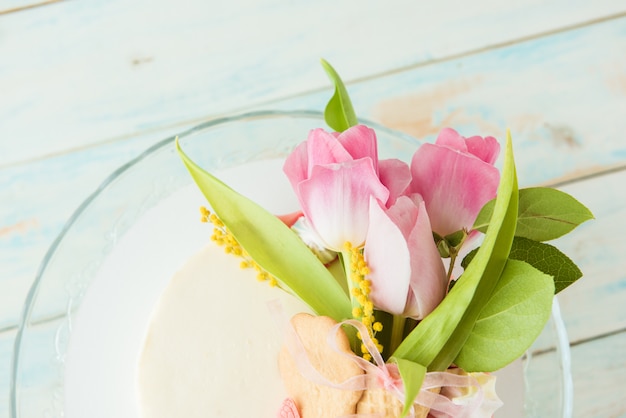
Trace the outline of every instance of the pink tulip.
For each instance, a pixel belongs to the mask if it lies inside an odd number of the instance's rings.
[[[444,236],[463,229],[470,230],[480,210],[484,204],[495,197],[500,177],[499,171],[493,166],[499,152],[499,145],[495,137],[476,137],[464,138],[452,129],[448,128],[441,131],[435,144],[423,144],[414,155],[411,164],[412,180],[410,190],[421,195],[424,200],[434,232]]]
[[[370,269],[371,290],[370,297],[376,308],[398,315],[418,319],[422,319],[433,310],[445,296],[448,284],[444,266],[434,242],[430,223],[424,202],[417,195],[410,197],[401,195],[389,209],[372,199],[370,205],[370,224],[364,250],[365,259]]]
[[[388,189],[390,194],[386,206],[389,207],[394,204],[397,198],[405,194],[411,182],[411,174],[409,166],[403,161],[395,159],[379,160],[379,177],[381,182]]]
[[[309,178],[314,167],[319,165],[323,166],[328,164],[341,163],[368,157],[372,162],[376,175],[378,175],[378,164],[377,143],[375,133],[372,129],[362,125],[358,125],[349,129],[342,133],[329,133],[320,128],[311,130],[307,140],[298,145],[294,151],[288,156],[284,166],[284,170],[293,187],[297,192],[297,184]]]
[[[346,242],[360,247],[364,242],[369,222],[369,205],[370,197],[383,203],[387,202],[390,192],[379,179],[379,173],[376,136],[372,129],[360,125],[351,128],[340,134],[336,135],[317,129],[311,131],[307,141],[299,145],[285,162],[284,169],[298,198],[302,210],[310,225],[327,248],[337,251],[342,251]]]

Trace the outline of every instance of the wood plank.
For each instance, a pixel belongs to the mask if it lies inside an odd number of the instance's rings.
[[[13,350],[13,345],[16,332],[12,331],[10,332],[0,332],[0,391],[5,395],[0,397],[0,418],[9,418],[9,396],[8,398],[9,390],[9,381],[11,362]]]
[[[0,0],[0,15],[12,13],[21,12],[37,7],[45,6],[62,1],[60,0]]]
[[[0,166],[11,165],[106,141],[119,140],[133,134],[192,122],[197,119],[314,90],[329,84],[316,62],[319,57],[326,57],[340,69],[347,80],[353,80],[515,41],[624,13],[626,6],[621,0],[581,1],[575,8],[566,0],[547,3],[530,0],[513,3],[485,1],[485,6],[460,7],[454,0],[425,3],[406,0],[389,7],[384,3],[348,2],[339,7],[331,0],[309,3],[272,0],[231,3],[190,0],[174,3],[165,1],[100,1],[62,2],[57,5],[4,15],[2,20],[3,38],[0,44],[0,149]],[[19,147],[15,146],[10,138],[19,138]]]
[[[623,377],[626,372],[626,358],[623,354],[626,350],[626,331],[619,334],[573,347],[572,352],[574,390],[575,394],[574,401],[574,417],[626,417],[626,403],[624,399],[624,388]]]
[[[626,350],[626,331],[621,333],[574,346],[571,351],[572,371],[574,386],[574,395],[573,416],[583,418],[622,417],[626,415],[626,403],[624,402],[623,377],[626,372],[626,358],[623,354]],[[548,371],[553,369],[554,356],[544,355],[533,359],[535,368],[546,370],[545,375],[541,377],[540,386],[545,387],[544,398],[538,399],[540,404],[547,401],[555,396],[555,387],[550,382],[551,377]],[[536,416],[554,416],[540,414]]]

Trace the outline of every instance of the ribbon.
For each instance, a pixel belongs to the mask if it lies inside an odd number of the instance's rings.
[[[271,313],[281,326],[285,341],[285,345],[301,375],[312,383],[341,390],[360,391],[373,388],[383,388],[403,403],[405,398],[403,384],[395,364],[386,363],[370,337],[366,327],[357,320],[347,320],[336,324],[327,335],[326,342],[332,350],[358,365],[366,373],[349,378],[342,382],[336,383],[323,376],[312,364],[308,357],[306,350],[296,331],[284,314],[279,302],[272,301],[268,304]],[[429,416],[438,418],[453,417],[469,417],[480,408],[484,397],[482,388],[476,379],[468,375],[460,375],[449,372],[428,372],[425,376],[419,393],[412,408],[412,415],[416,405],[431,409]],[[363,343],[372,357],[373,363],[353,353],[347,353],[339,348],[337,344],[337,333],[343,325],[353,326],[361,334]],[[473,387],[477,389],[469,402],[462,405],[454,403],[450,398],[429,390],[444,387],[468,388]],[[355,414],[340,418],[352,418],[381,417],[374,414]]]

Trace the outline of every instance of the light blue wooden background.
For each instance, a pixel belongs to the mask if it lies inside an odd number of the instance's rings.
[[[442,126],[452,126],[465,134],[495,135],[501,139],[507,127],[513,131],[521,185],[556,184],[586,203],[598,218],[557,244],[579,264],[588,277],[562,293],[561,304],[571,343],[576,396],[573,410],[576,417],[626,416],[623,376],[626,372],[626,193],[626,5],[623,0],[571,1],[543,0],[456,2],[324,0],[244,0],[235,2],[142,0],[72,1],[0,0],[0,394],[0,418],[8,416],[8,372],[20,309],[43,255],[74,210],[113,170],[160,139],[217,116],[254,109],[321,109],[328,96],[329,84],[317,61],[321,56],[331,61],[346,79],[359,114],[428,141]]]

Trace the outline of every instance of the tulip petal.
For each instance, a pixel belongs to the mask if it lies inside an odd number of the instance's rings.
[[[349,242],[356,246],[362,245],[365,239],[368,227],[370,195],[383,203],[387,200],[389,192],[380,182],[374,170],[372,161],[368,158],[323,166],[314,166],[310,178],[298,184],[298,195],[301,207],[312,227],[325,243],[327,248],[337,251],[342,251],[345,243]]]
[[[370,298],[377,308],[398,315],[403,314],[407,301],[411,276],[409,248],[401,230],[390,218],[378,202],[371,202],[369,215],[370,221],[364,252],[365,259],[370,270],[368,278],[372,281]]]
[[[374,130],[364,125],[358,125],[348,129],[339,135],[337,139],[342,145],[343,147],[355,160],[368,157],[372,159],[376,173],[378,173],[378,154],[376,134]]]
[[[443,236],[457,231],[463,228],[470,229],[479,211],[485,203],[495,197],[500,175],[496,168],[471,155],[461,153],[450,148],[429,144],[423,144],[414,155],[411,164],[412,183],[411,190],[421,195],[426,203],[426,209],[430,217],[433,231]]]
[[[293,189],[296,190],[297,184],[304,180],[308,177],[308,159],[306,142],[302,142],[288,155],[283,166],[283,170],[291,184]]]
[[[405,315],[414,319],[422,319],[436,308],[445,296],[448,284],[444,266],[432,236],[431,226],[425,204],[421,202],[415,224],[408,240],[411,256],[411,269],[412,275],[410,287],[412,296],[405,310]]]
[[[390,193],[386,206],[390,207],[395,203],[397,198],[405,193],[411,181],[411,173],[408,164],[398,159],[388,159],[379,161],[379,177],[383,185],[387,187]]]
[[[479,136],[472,136],[474,137],[467,138],[466,141],[468,152],[474,155],[483,161],[489,164],[494,164],[499,154],[500,146],[497,140],[493,137],[488,136],[484,138]]]
[[[310,177],[314,166],[323,165],[346,162],[354,159],[350,154],[333,135],[320,128],[311,130],[306,142],[308,158],[308,176]]]
[[[437,138],[435,143],[440,146],[445,146],[455,150],[457,150],[467,154],[468,150],[467,145],[464,137],[460,135],[457,131],[451,128],[443,128],[440,132]]]
[[[467,138],[461,136],[458,132],[451,128],[444,128],[439,134],[436,141],[436,145],[448,147],[459,151],[463,153],[468,153],[473,155],[485,162],[493,165],[500,151],[500,146],[497,140],[493,137],[489,137],[474,136]]]
[[[390,207],[386,212],[386,214],[389,218],[400,230],[405,240],[408,240],[410,236],[418,217],[418,206],[414,203],[412,199],[407,196],[402,196],[397,199],[395,204]]]
[[[276,215],[286,226],[290,228],[295,224],[297,220],[303,216],[303,212],[302,211],[298,211],[294,212],[280,215]]]

